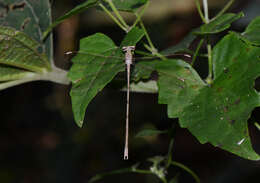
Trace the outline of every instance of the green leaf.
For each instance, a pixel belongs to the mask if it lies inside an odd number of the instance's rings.
[[[137,138],[151,136],[162,134],[166,133],[169,131],[164,131],[152,129],[145,129],[139,132],[138,133],[136,136]]]
[[[136,27],[133,27],[128,33],[123,40],[120,45],[121,47],[126,46],[133,46],[137,44],[142,38],[144,36],[144,32],[143,30]]]
[[[251,44],[259,46],[260,44],[260,16],[257,17],[251,21],[249,25],[247,27],[245,31],[245,32],[242,33],[241,36],[251,43]]]
[[[212,20],[210,23],[202,25],[199,30],[200,31],[194,31],[194,34],[204,35],[207,34],[215,34],[223,31],[227,29],[231,26],[231,23],[244,16],[245,15],[241,12],[242,13],[236,14],[230,13],[224,14],[217,18]]]
[[[259,105],[259,93],[253,88],[255,79],[260,75],[260,60],[259,62],[260,49],[244,43],[234,34],[230,34],[222,39],[214,48],[212,53],[214,66],[214,80],[210,86],[199,84],[194,78],[193,85],[188,84],[189,80],[184,78],[184,82],[179,82],[180,87],[179,92],[175,92],[174,82],[176,82],[176,78],[159,78],[159,100],[161,103],[168,104],[168,113],[169,117],[179,117],[179,121],[181,126],[189,129],[193,135],[195,135],[201,143],[209,142],[215,146],[219,147],[247,159],[254,160],[260,160],[259,154],[256,154],[251,145],[250,139],[247,126],[247,120],[250,116],[252,110]],[[159,72],[167,72],[167,68],[160,67]],[[177,98],[171,95],[177,95]],[[182,104],[180,99],[183,99]]]
[[[43,73],[50,69],[50,64],[47,59],[46,55],[39,53],[38,50],[40,46],[37,42],[33,40],[25,34],[22,32],[12,29],[12,28],[0,26],[0,51],[1,49],[0,56],[0,63],[3,64],[31,71]]]
[[[23,70],[14,68],[12,67],[5,66],[1,66],[0,69],[0,81],[6,81],[19,79],[27,77],[29,77],[35,73],[32,72],[27,72]]]
[[[49,0],[37,0],[39,1],[31,0],[22,1],[20,0],[1,0],[0,13],[0,25],[5,26],[11,27],[28,35],[33,39],[38,42],[39,45],[38,50],[40,53],[44,53],[48,56],[49,60],[52,60],[52,50],[53,52],[52,43],[52,36],[51,36],[43,42],[43,31],[50,25],[51,21],[51,10]]]
[[[136,64],[135,67],[134,72],[133,70],[133,75],[134,81],[139,81],[141,79],[149,79],[149,78],[153,71],[155,71],[155,67],[157,63],[160,60],[154,60],[156,61],[146,62],[145,61],[143,62],[141,61]]]
[[[78,126],[81,127],[83,123],[84,118],[86,109],[89,103],[96,95],[100,91],[113,79],[118,72],[124,71],[125,63],[120,59],[115,59],[115,57],[122,57],[123,55],[121,48],[119,48],[114,44],[112,40],[103,34],[98,33],[91,36],[81,39],[80,44],[80,48],[79,52],[73,59],[73,65],[70,70],[68,76],[72,80],[73,84],[70,94],[72,99],[72,107],[74,115],[75,120]],[[139,28],[133,28],[126,36],[121,45],[134,45],[141,39],[140,32]],[[102,57],[93,55],[94,54],[99,55],[110,56],[114,57]],[[136,36],[132,36],[134,32]],[[85,53],[91,53],[89,54],[83,54]]]
[[[100,0],[87,0],[87,1],[77,6],[68,12],[64,15],[60,17],[49,26],[46,30],[43,35],[43,38],[47,38],[45,37],[51,32],[53,28],[57,26],[57,25],[61,23],[68,18],[69,18],[74,15],[81,13],[89,8],[96,6],[99,1]]]
[[[179,60],[172,59],[166,61],[158,62],[156,69],[159,73],[158,87],[159,89],[159,100],[158,98],[160,104],[168,104],[168,117],[173,118],[178,117],[183,111],[185,107],[191,104],[191,99],[199,93],[199,89],[205,86],[205,83],[201,80],[199,76],[196,72],[190,65],[183,61]]]

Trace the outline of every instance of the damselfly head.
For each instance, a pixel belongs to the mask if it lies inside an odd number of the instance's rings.
[[[135,46],[126,46],[122,47],[122,50],[126,52],[128,51],[132,51],[135,50]]]

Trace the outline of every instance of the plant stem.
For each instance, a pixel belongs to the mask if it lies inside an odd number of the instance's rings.
[[[131,171],[133,172],[143,174],[154,174],[149,170],[135,169]]]
[[[28,75],[20,79],[5,82],[0,84],[0,90],[2,90],[25,83],[34,81],[43,80],[50,81],[66,85],[70,84],[70,82],[67,77],[67,71],[60,69],[56,67],[53,67],[53,70],[50,72],[45,73],[41,74],[35,73],[28,73]]]
[[[147,1],[147,2],[139,14],[137,13],[135,13],[135,14],[137,18],[132,26],[133,27],[135,27],[137,23],[141,21],[141,18],[149,4],[149,1]]]
[[[197,183],[200,183],[200,180],[198,176],[190,169],[186,166],[180,163],[174,161],[172,162],[171,163],[171,164],[180,168],[184,170],[190,174],[195,180]]]
[[[114,17],[110,11],[101,3],[99,3],[99,5],[109,16],[123,31],[127,32],[127,28],[126,28],[118,21],[116,17]]]
[[[208,4],[207,0],[203,0],[203,4],[204,12],[205,23],[208,24],[209,23],[209,19],[208,8]]]
[[[209,84],[211,84],[212,80],[213,66],[211,52],[211,46],[209,42],[207,44],[208,60],[208,67],[209,73],[207,78],[206,81]],[[207,25],[209,22],[208,6],[208,4],[207,0],[203,0],[204,13],[206,22]]]
[[[197,47],[193,56],[191,65],[193,66],[198,55],[200,49],[204,41],[204,37],[203,39],[201,39]]]
[[[168,151],[167,160],[166,168],[168,168],[170,165],[172,161],[172,154],[173,148],[174,138],[171,138]]]
[[[195,3],[199,14],[203,22],[206,23],[206,21],[203,14],[201,9],[199,0],[195,0]]]
[[[149,50],[150,52],[150,49],[152,54],[156,54],[157,52],[157,50],[153,44],[147,31],[140,17],[140,23],[141,27],[143,30],[146,38],[148,42],[150,48]],[[136,16],[140,16],[138,15],[136,14]]]
[[[257,128],[260,132],[260,126],[256,121],[254,124]]]
[[[126,23],[122,17],[113,3],[112,0],[106,0],[106,1],[109,5],[115,14],[118,19],[127,31],[129,31],[129,27]]]
[[[230,0],[225,6],[213,19],[215,19],[219,17],[227,11],[234,2],[236,0]]]
[[[152,48],[150,48],[150,46],[146,44],[142,45],[149,51],[153,54],[151,55],[154,55],[162,59],[163,60],[167,59],[165,58],[167,57],[165,57],[159,53],[157,51],[154,47],[154,49]]]
[[[206,80],[208,84],[211,84],[213,75],[213,70],[212,55],[211,51],[212,52],[211,46],[208,42],[207,46],[208,56],[208,64],[209,72],[208,76]]]

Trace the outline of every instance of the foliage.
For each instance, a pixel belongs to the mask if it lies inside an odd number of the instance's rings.
[[[152,85],[152,91],[158,91],[159,98],[158,103],[168,105],[168,118],[179,118],[180,127],[186,128],[202,143],[208,143],[250,160],[260,160],[259,156],[252,148],[247,126],[247,121],[253,109],[260,106],[259,93],[254,88],[254,81],[260,74],[260,47],[260,18],[256,17],[248,26],[243,33],[228,32],[217,44],[211,45],[210,36],[228,29],[233,22],[244,16],[242,12],[237,14],[221,12],[215,17],[209,20],[206,4],[203,4],[205,12],[203,16],[199,5],[197,8],[205,24],[195,29],[178,45],[159,53],[153,44],[145,28],[141,18],[148,4],[147,0],[134,0],[130,1],[114,0],[89,0],[79,5],[55,21],[47,28],[50,23],[49,1],[45,0],[41,7],[33,1],[29,1],[19,6],[23,10],[18,12],[14,9],[10,9],[12,4],[6,1],[5,8],[0,9],[4,14],[0,21],[5,26],[0,26],[1,54],[0,81],[7,81],[11,80],[18,81],[28,77],[32,80],[44,79],[67,84],[67,79],[64,75],[65,71],[57,69],[52,62],[51,30],[57,25],[68,18],[95,6],[107,13],[126,34],[120,45],[116,46],[112,40],[104,34],[98,33],[81,39],[79,53],[72,59],[73,64],[68,73],[68,77],[72,83],[71,95],[73,112],[77,125],[82,127],[87,107],[91,100],[120,72],[124,71],[124,64],[121,59],[123,46],[133,46],[140,42],[147,51],[146,55],[156,56],[149,62],[143,62],[137,63],[134,75],[135,87],[140,83],[142,87],[137,87],[137,90],[147,92],[152,83],[148,82],[146,88],[143,80],[147,80],[155,70],[158,74],[157,87]],[[174,134],[172,128],[168,131],[148,130],[140,132],[137,136],[142,137],[167,133],[171,139],[168,155],[147,159],[153,164],[147,169],[138,169],[138,164],[126,169],[96,176],[91,181],[96,181],[106,175],[129,172],[149,174],[154,174],[163,182],[168,182],[165,173],[171,165],[181,167],[192,175],[197,182],[199,182],[196,174],[180,163],[172,161],[171,153]],[[193,67],[194,62],[200,58],[199,50],[205,40],[206,42],[208,65],[208,77],[204,80]],[[192,64],[188,63],[182,59],[168,59],[162,54],[167,53],[183,53],[192,55]],[[130,27],[120,14],[119,10],[133,13],[137,17]],[[201,39],[195,51],[188,48],[194,39]],[[13,24],[9,24],[17,13],[23,13],[19,20]],[[43,18],[45,9],[48,13],[47,20]],[[222,10],[226,10],[232,3],[228,3]],[[174,182],[176,178],[172,178],[169,182]],[[18,3],[18,0],[11,3]]]
[[[53,62],[52,57],[53,48],[52,47],[52,37],[51,35],[43,42],[43,32],[49,25],[51,21],[51,17],[50,8],[48,0],[45,0],[37,2],[32,0],[25,1],[13,0],[14,1],[4,0],[0,9],[1,18],[0,19],[0,41],[1,39],[0,47],[1,51],[0,66],[0,80],[5,82],[0,83],[0,89],[3,89],[23,83],[38,80],[49,80],[55,82],[66,84],[69,82],[66,76],[66,71],[56,68]]]

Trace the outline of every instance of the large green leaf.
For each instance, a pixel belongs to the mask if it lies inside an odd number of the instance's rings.
[[[260,53],[260,49],[243,43],[236,34],[230,34],[222,39],[213,49],[214,79],[210,86],[204,85],[198,80],[193,80],[193,82],[187,78],[179,76],[183,81],[176,80],[176,77],[165,77],[161,73],[174,73],[176,76],[183,68],[178,69],[177,72],[171,69],[171,66],[165,62],[158,67],[161,74],[159,81],[159,103],[168,104],[168,113],[169,117],[179,117],[179,121],[181,126],[189,129],[198,139],[202,143],[209,142],[214,145],[245,158],[253,160],[260,159],[258,154],[256,154],[252,148],[247,127],[247,120],[250,116],[251,111],[260,104],[259,93],[253,88],[255,79],[260,75],[260,62],[259,57]],[[174,67],[176,67],[176,63],[173,63]]]
[[[0,8],[0,51],[0,81],[5,81],[16,80],[26,78],[22,83],[33,78],[44,79],[39,74],[47,73],[51,68],[49,61],[52,59],[52,36],[50,36],[43,43],[43,31],[49,26],[51,19],[49,0],[43,0],[39,1],[29,0],[25,1],[21,0],[2,0]],[[1,89],[10,84],[1,83]]]
[[[45,54],[41,54],[38,50],[40,46],[40,44],[32,39],[22,32],[16,30],[8,27],[4,27],[0,26],[0,63],[3,64],[20,68],[24,70],[28,70],[41,73],[46,72],[49,68],[50,70],[50,64],[48,61],[48,59]],[[7,71],[6,68],[5,71]],[[3,71],[2,74],[4,73]]]
[[[51,10],[49,0],[25,0],[27,1],[21,0],[1,0],[0,13],[0,25],[4,26],[8,26],[13,28],[19,31],[23,32],[39,43],[39,47],[38,49],[41,53],[45,53],[48,56],[49,60],[52,60],[52,36],[48,37],[43,43],[43,31],[50,25],[51,21]]]
[[[124,64],[123,60],[119,59],[115,59],[114,57],[122,57],[123,55],[121,48],[123,46],[129,45],[133,46],[141,39],[144,34],[141,30],[137,28],[133,28],[126,36],[122,43],[120,48],[117,47],[110,38],[100,33],[95,34],[91,36],[81,39],[80,44],[80,48],[79,52],[73,59],[73,65],[70,70],[68,76],[73,83],[72,90],[71,89],[72,107],[73,111],[75,120],[78,126],[82,126],[85,114],[86,109],[90,101],[94,98],[96,94],[104,88],[115,76],[119,72],[124,70]],[[106,57],[94,56],[96,55],[113,56],[113,57]]]
[[[206,34],[215,34],[223,31],[227,29],[231,26],[231,23],[244,16],[245,15],[241,12],[242,13],[236,14],[230,13],[224,14],[217,18],[211,21],[210,23],[202,25],[198,31],[194,31],[195,34],[205,35]]]
[[[260,16],[257,17],[251,21],[249,25],[247,27],[245,31],[241,34],[243,38],[247,39],[250,42],[255,45],[259,46],[260,44]]]

